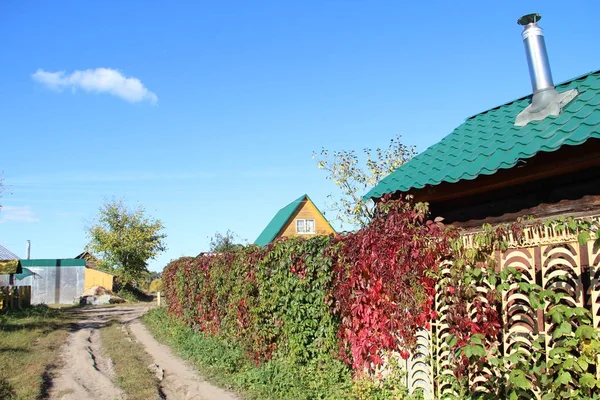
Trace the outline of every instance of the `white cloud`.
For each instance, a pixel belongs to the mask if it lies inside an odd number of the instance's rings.
[[[0,210],[0,223],[4,223],[9,221],[18,222],[27,222],[32,223],[40,221],[35,215],[30,206],[3,206]]]
[[[126,77],[117,70],[108,68],[95,68],[97,69],[76,70],[70,74],[66,74],[65,71],[49,72],[39,68],[31,77],[38,82],[51,89],[60,90],[65,88],[82,89],[89,92],[108,93],[116,96],[133,103],[144,101],[148,101],[154,104],[158,101],[158,97],[144,86],[139,79],[132,77]]]

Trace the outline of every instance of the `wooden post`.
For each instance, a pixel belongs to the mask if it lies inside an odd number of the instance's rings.
[[[17,299],[14,287],[9,287],[8,291],[9,290],[8,294],[10,301],[8,309],[15,310],[17,307]]]
[[[157,293],[157,306],[160,307],[161,305],[161,293],[159,290]]]

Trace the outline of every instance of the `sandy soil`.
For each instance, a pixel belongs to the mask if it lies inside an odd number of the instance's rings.
[[[147,307],[130,306],[108,307],[97,306],[74,311],[82,316],[70,336],[62,352],[62,368],[57,371],[56,378],[50,382],[49,399],[54,400],[111,400],[115,399],[124,400],[125,396],[115,384],[115,374],[111,360],[103,356],[98,329],[102,327],[111,319],[117,319],[127,325],[129,329],[123,329],[125,341],[129,330],[135,337],[130,339],[141,343],[154,360],[154,370],[161,379],[161,388],[165,399],[172,400],[236,400],[236,396],[205,381],[189,366],[173,354],[169,348],[157,342],[139,321],[139,317],[147,311]]]

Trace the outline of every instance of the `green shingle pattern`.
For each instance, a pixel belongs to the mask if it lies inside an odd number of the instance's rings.
[[[261,246],[264,246],[272,242],[293,214],[308,196],[305,194],[284,207],[280,209],[256,240],[254,244]]]
[[[540,121],[529,122],[526,126],[520,127],[514,125],[516,116],[530,104],[531,95],[481,113],[468,119],[450,134],[424,151],[380,181],[364,198],[379,198],[386,194],[399,191],[406,192],[412,189],[419,189],[429,185],[435,186],[443,182],[455,183],[461,180],[471,180],[483,175],[491,175],[502,169],[513,168],[519,160],[528,159],[540,152],[552,152],[566,145],[574,146],[579,145],[591,138],[600,138],[600,70],[566,82],[557,86],[557,91],[561,92],[571,89],[577,89],[579,93],[572,101],[565,106],[559,116],[552,116]]]

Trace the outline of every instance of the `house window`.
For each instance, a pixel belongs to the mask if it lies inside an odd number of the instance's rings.
[[[296,219],[296,232],[299,234],[314,234],[315,232],[315,220],[313,219]]]

